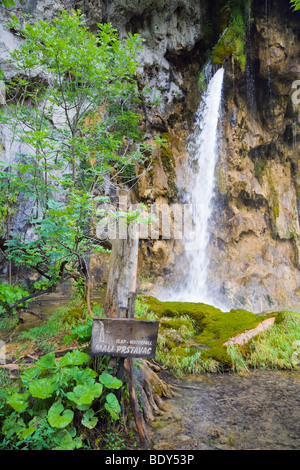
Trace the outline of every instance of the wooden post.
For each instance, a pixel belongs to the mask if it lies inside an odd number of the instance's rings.
[[[136,297],[136,287],[138,252],[139,240],[138,236],[132,236],[134,229],[130,234],[129,225],[127,225],[127,237],[121,237],[119,232],[117,239],[112,240],[112,251],[110,257],[110,268],[103,315],[112,318],[122,315],[123,316],[127,309],[127,318],[134,318],[135,303]],[[132,358],[128,358],[124,361],[120,360],[117,374],[121,377],[124,366],[127,375],[129,395],[130,402],[135,421],[141,441],[142,447],[146,448],[149,444],[148,438],[142,413],[139,407],[134,383],[133,362]],[[122,210],[125,211],[132,208],[131,202],[126,197],[123,199],[119,198],[119,203]]]
[[[128,301],[128,318],[134,318],[135,314],[135,310],[136,294],[137,296],[136,292],[132,292],[129,294]]]
[[[139,407],[134,381],[133,362],[132,358],[127,358],[125,362],[125,369],[127,374],[129,398],[132,411],[139,435],[142,447],[145,449],[149,447],[149,440],[145,425],[144,419],[141,411]]]
[[[118,368],[117,370],[116,377],[124,383],[125,377],[125,373],[124,362],[125,358],[124,357],[120,357],[118,363]],[[118,317],[121,318],[127,318],[128,314],[128,310],[127,308],[122,306],[122,304],[119,304]],[[119,401],[120,401],[122,394],[122,389],[119,389],[116,394],[117,397]]]
[[[128,384],[129,398],[131,407],[137,428],[143,449],[149,447],[149,440],[145,425],[144,419],[141,411],[139,407],[134,381],[134,377],[133,358],[127,358],[125,367],[127,374],[128,380]],[[134,318],[135,312],[136,292],[130,292],[128,299],[128,318]]]

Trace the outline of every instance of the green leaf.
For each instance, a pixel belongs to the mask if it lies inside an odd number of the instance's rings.
[[[91,386],[89,385],[83,386],[85,385],[80,385],[76,386],[73,390],[73,392],[68,392],[67,394],[67,398],[79,405],[90,405],[96,397],[99,397],[102,393],[103,388],[101,384],[97,383]]]
[[[81,370],[78,368],[75,369],[72,375],[76,382],[76,385],[93,385],[98,374],[96,372],[89,368],[83,369],[85,370]]]
[[[22,418],[17,419],[18,415],[15,414],[17,413],[14,413],[8,417],[4,422],[2,428],[2,433],[8,438],[6,439],[11,439],[11,438],[14,434],[19,435],[26,427],[24,422]]]
[[[82,442],[80,438],[78,438],[72,439],[72,438],[69,432],[65,429],[58,433],[55,439],[56,443],[60,444],[58,446],[53,449],[56,450],[74,450],[75,448],[79,448],[82,446]]]
[[[73,426],[69,428],[68,431],[71,437],[74,438],[76,435],[76,428]]]
[[[28,400],[28,394],[25,395],[25,394],[14,393],[14,394],[10,396],[7,400],[7,402],[14,410],[18,412],[22,412],[28,407],[28,403],[27,398]]]
[[[120,405],[116,397],[113,393],[111,393],[106,396],[106,400],[105,407],[107,411],[109,411],[110,414],[113,420],[119,419],[118,418],[121,411]]]
[[[28,387],[30,382],[34,379],[38,377],[41,373],[41,369],[37,367],[31,367],[33,368],[26,369],[21,375],[21,379],[24,385],[25,385]]]
[[[59,401],[54,403],[51,407],[48,412],[48,416],[47,418],[50,425],[55,428],[62,429],[69,425],[72,422],[74,415],[73,411],[69,410],[65,410],[63,404]]]
[[[113,389],[119,389],[123,384],[123,382],[110,374],[106,372],[104,372],[99,376],[99,380],[106,388]]]
[[[82,421],[81,421],[84,426],[90,429],[94,428],[96,425],[98,421],[98,420],[94,415],[94,411],[90,409],[88,409],[83,415]]]
[[[57,389],[57,385],[54,383],[53,379],[45,378],[41,378],[43,379],[37,379],[32,381],[29,385],[29,390],[32,396],[36,398],[46,399],[52,396],[53,392]]]
[[[0,2],[1,3],[3,2],[6,7],[9,8],[7,7],[11,7],[15,6],[15,4],[14,0],[2,0],[2,2]],[[14,16],[16,15],[11,15]]]
[[[37,428],[31,426],[27,428],[22,431],[20,435],[19,433],[19,440],[23,440],[27,437],[33,434]]]
[[[52,353],[49,353],[44,356],[39,360],[35,363],[42,369],[45,370],[50,369],[56,367],[55,359],[55,355],[52,351]]]
[[[66,353],[66,355],[61,358],[58,362],[58,366],[61,367],[77,365],[81,365],[89,361],[90,360],[90,356],[77,350],[74,350],[74,351]]]

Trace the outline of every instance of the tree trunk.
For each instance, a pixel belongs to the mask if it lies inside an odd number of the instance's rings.
[[[119,230],[118,237],[112,241],[112,249],[110,259],[110,268],[104,308],[104,313],[107,317],[134,318],[135,314],[136,286],[138,251],[138,228],[132,221],[130,226],[124,226]],[[154,415],[162,413],[163,403],[162,398],[171,396],[173,394],[169,388],[148,365],[145,361],[139,361],[139,367],[135,368],[133,360],[130,358],[124,359],[120,357],[118,368],[117,375],[123,382],[124,378],[124,367],[126,371],[130,403],[135,422],[143,448],[147,448],[150,444],[145,421],[154,421]],[[144,412],[140,410],[137,395],[137,390],[139,390]],[[128,209],[126,204],[126,208],[122,207],[123,211]]]
[[[108,317],[117,317],[120,307],[128,309],[128,295],[136,290],[137,263],[138,257],[138,238],[137,230],[134,230],[134,222],[131,222],[130,226],[124,228],[121,239],[120,230],[116,239],[112,241],[112,249],[110,257],[110,268],[107,287],[104,309],[104,314]]]

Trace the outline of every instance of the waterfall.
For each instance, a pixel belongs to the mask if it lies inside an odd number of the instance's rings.
[[[215,186],[215,169],[218,158],[218,126],[220,110],[224,69],[220,68],[211,79],[208,85],[206,93],[196,114],[195,130],[192,139],[194,145],[192,151],[196,170],[190,191],[190,198],[193,212],[192,216],[194,229],[193,234],[189,234],[190,241],[185,242],[185,250],[189,268],[185,281],[185,292],[183,293],[187,300],[197,302],[211,302],[207,290],[207,272],[209,261],[207,254],[207,248],[209,241],[208,223],[212,213],[212,202]]]
[[[215,170],[218,158],[218,126],[220,114],[224,69],[220,68],[214,75],[209,77],[209,81],[206,92],[195,115],[195,129],[189,139],[188,150],[192,158],[193,171],[184,175],[186,179],[188,196],[187,202],[192,211],[192,229],[183,240],[186,260],[183,272],[184,279],[180,288],[173,289],[160,296],[161,300],[173,300],[191,302],[201,302],[215,304],[214,300],[209,297],[207,286],[207,273],[209,261],[207,250],[209,239],[209,220],[212,214],[212,202],[215,186]]]

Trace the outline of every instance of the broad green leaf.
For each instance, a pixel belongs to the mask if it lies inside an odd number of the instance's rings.
[[[90,405],[90,404],[79,405],[77,402],[76,406],[78,410],[83,411],[87,411],[89,409]]]
[[[87,385],[86,386],[82,385],[80,385],[76,386],[73,390],[73,392],[68,392],[67,394],[67,398],[79,405],[88,405],[92,403],[95,398],[100,396],[102,393],[103,388],[101,384],[97,383],[96,383],[91,386]]]
[[[72,422],[74,415],[73,411],[69,410],[65,410],[63,405],[59,402],[55,402],[51,407],[48,412],[48,416],[47,418],[50,425],[55,428],[62,429],[69,425]]]
[[[56,443],[60,444],[58,446],[53,449],[56,450],[74,450],[75,448],[79,448],[82,446],[82,442],[80,438],[77,438],[73,439],[68,431],[64,429],[58,433],[55,439]]]
[[[47,398],[51,397],[54,391],[56,390],[57,386],[52,379],[47,378],[43,378],[41,379],[37,379],[32,381],[29,385],[29,390],[32,396],[36,398],[46,399]]]
[[[19,440],[22,440],[29,436],[33,434],[37,428],[35,427],[29,426],[28,428],[24,429],[21,433],[20,435],[19,433]]]
[[[39,360],[36,363],[36,365],[40,367],[42,369],[50,369],[55,367],[56,366],[55,359],[55,355],[52,351],[52,353],[49,353],[44,356]]]
[[[61,358],[58,362],[58,366],[61,367],[77,365],[81,365],[89,361],[90,360],[90,356],[77,350],[74,350],[74,351],[66,353],[66,355]]]
[[[95,377],[97,377],[98,373],[89,368],[83,369],[85,370],[81,370],[78,368],[75,369],[71,377],[75,379],[77,385],[93,385],[95,382]]]
[[[82,421],[81,421],[84,426],[90,429],[94,428],[96,425],[98,421],[98,420],[94,415],[94,411],[90,409],[88,409],[83,415]]]
[[[106,372],[103,372],[99,377],[99,381],[107,388],[112,389],[116,389],[120,388],[123,384],[121,380],[118,379],[110,374]]]
[[[77,432],[75,427],[73,426],[69,428],[68,431],[71,437],[73,438],[75,437]]]
[[[22,412],[28,407],[28,403],[27,398],[28,400],[28,393],[27,395],[23,394],[15,393],[14,394],[10,396],[7,400],[7,402],[14,410],[18,412]]]
[[[28,387],[30,382],[34,379],[38,377],[41,373],[41,369],[38,367],[31,367],[33,368],[26,369],[21,375],[22,382]]]
[[[106,400],[105,407],[108,412],[109,410],[109,412],[113,420],[119,419],[118,418],[121,411],[120,405],[116,397],[113,393],[111,393],[106,396]]]

